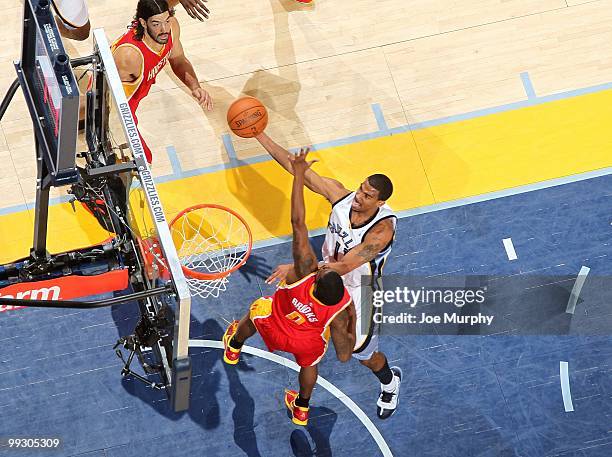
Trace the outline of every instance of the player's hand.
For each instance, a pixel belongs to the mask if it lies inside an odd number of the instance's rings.
[[[293,268],[293,264],[282,264],[277,266],[269,277],[265,281],[266,284],[272,284],[277,281],[280,282],[285,280],[288,274],[291,270]]]
[[[209,111],[213,109],[213,102],[212,98],[208,92],[200,87],[192,90],[192,95],[200,105],[204,108]]]
[[[209,0],[180,0],[180,2],[190,17],[202,21],[209,18],[210,13],[209,9],[204,4]]]
[[[318,160],[306,161],[307,156],[311,149],[307,147],[305,148],[301,148],[297,154],[290,154],[289,159],[291,163],[294,174],[303,174]]]

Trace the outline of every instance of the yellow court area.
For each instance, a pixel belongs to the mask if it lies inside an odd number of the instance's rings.
[[[396,189],[391,201],[395,209],[404,210],[468,197],[611,166],[612,132],[604,126],[612,114],[612,90],[482,117],[373,139],[317,151],[312,156],[321,160],[315,167],[320,174],[335,177],[350,188],[356,188],[364,177],[375,172],[385,173],[393,180]],[[290,177],[275,161],[269,161],[227,169],[159,184],[160,194],[170,218],[184,207],[201,203],[203,192],[214,197],[214,202],[236,209],[250,223],[256,241],[290,234],[289,211]],[[53,234],[50,240],[50,249],[56,252],[106,239],[108,234],[99,229],[96,221],[77,206],[76,216],[68,203],[52,206],[50,224]],[[6,261],[26,253],[30,242],[31,221],[24,212],[2,216],[3,239],[5,243],[1,258]],[[314,229],[326,225],[329,204],[313,193],[307,193],[308,226]],[[135,209],[142,205],[134,192]],[[17,232],[7,229],[16,226],[24,227]]]
[[[170,218],[187,206],[203,202],[227,205],[242,214],[250,225],[256,241],[289,235],[289,176],[275,161],[259,159],[265,152],[255,140],[232,138],[233,151],[222,139],[229,132],[224,113],[231,102],[243,93],[262,99],[270,114],[269,135],[286,148],[316,144],[317,171],[355,189],[369,173],[386,173],[395,184],[395,192],[389,203],[396,210],[406,210],[611,167],[612,131],[608,126],[612,113],[612,10],[609,0],[588,2],[497,0],[427,2],[388,0],[376,2],[382,23],[371,24],[370,2],[356,0],[349,9],[344,3],[331,1],[302,6],[291,0],[265,0],[248,5],[210,4],[214,16],[205,24],[194,22],[179,8],[183,47],[217,106],[211,114],[201,111],[168,68],[139,109],[140,129],[155,153],[153,168],[164,207]],[[26,256],[32,243],[35,166],[32,133],[22,96],[16,97],[1,123],[0,154],[6,164],[0,175],[0,264]],[[48,249],[57,252],[95,243],[109,237],[77,203],[76,214],[67,202],[51,206]],[[104,27],[110,40],[124,31],[137,2],[108,0],[91,5],[92,27]],[[327,224],[328,204],[318,196],[307,193],[308,227],[315,230]],[[10,60],[18,56],[18,44],[5,39],[0,62],[0,83],[7,88],[14,76]],[[91,52],[91,42],[66,44],[68,51],[76,55]],[[21,5],[10,0],[7,14],[20,15]],[[11,33],[18,37],[20,24],[10,24]],[[169,146],[177,154],[174,158],[166,152]],[[593,91],[568,92],[591,87]],[[360,15],[368,15],[367,27]]]

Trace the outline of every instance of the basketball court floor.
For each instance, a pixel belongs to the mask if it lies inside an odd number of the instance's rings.
[[[612,2],[559,0],[363,1],[344,2],[317,0],[306,6],[290,0],[259,0],[249,3],[211,3],[212,18],[202,25],[178,10],[183,48],[215,102],[215,111],[205,114],[167,70],[139,109],[140,130],[154,152],[153,170],[168,217],[200,201],[228,205],[241,213],[252,227],[256,247],[246,266],[231,276],[228,288],[220,297],[192,303],[191,354],[194,365],[190,411],[173,414],[164,395],[120,374],[122,364],[111,349],[117,338],[131,332],[139,315],[135,306],[127,305],[90,311],[35,309],[0,311],[0,437],[58,437],[63,442],[59,451],[0,451],[0,455],[125,456],[534,456],[612,456],[612,313],[609,302],[590,309],[578,301],[576,313],[593,315],[606,331],[600,336],[392,336],[381,338],[382,351],[404,372],[399,410],[389,421],[376,419],[377,380],[354,361],[342,365],[329,355],[319,367],[323,380],[314,392],[309,427],[292,426],[281,399],[284,387],[295,387],[296,375],[289,360],[268,354],[258,336],[249,341],[251,353],[235,368],[223,364],[219,343],[227,322],[242,315],[251,300],[274,290],[263,281],[277,263],[290,261],[289,178],[255,141],[231,135],[224,116],[228,105],[243,93],[262,99],[271,115],[267,133],[286,148],[313,145],[317,171],[355,189],[369,173],[386,173],[396,185],[389,203],[400,215],[396,242],[384,272],[436,276],[459,274],[490,275],[579,275],[603,278],[611,274],[612,142]],[[0,124],[0,264],[26,256],[32,240],[36,168],[31,120],[19,91]],[[49,223],[49,250],[59,252],[96,243],[108,236],[78,205],[75,213],[61,189],[54,194]],[[6,32],[0,36],[0,88],[7,88],[15,77],[12,60],[18,58],[22,2],[3,0]],[[90,3],[92,28],[103,27],[110,40],[124,31],[135,9],[135,1],[102,0]],[[307,222],[318,246],[330,205],[311,193],[307,197]],[[91,53],[92,42],[64,42],[71,56]]]

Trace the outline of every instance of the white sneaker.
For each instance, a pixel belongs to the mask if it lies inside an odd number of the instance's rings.
[[[393,392],[385,392],[381,383],[381,391],[377,403],[377,416],[381,419],[386,419],[392,416],[396,410],[399,402],[399,395],[402,376],[402,370],[398,367],[394,366],[390,368],[393,373],[396,384],[395,388]]]

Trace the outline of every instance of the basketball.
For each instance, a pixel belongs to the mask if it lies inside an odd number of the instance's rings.
[[[267,110],[259,100],[253,97],[247,96],[238,99],[231,104],[227,113],[227,121],[233,133],[242,138],[251,138],[263,132],[267,125],[268,119]]]

